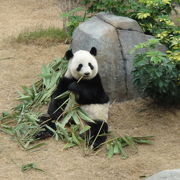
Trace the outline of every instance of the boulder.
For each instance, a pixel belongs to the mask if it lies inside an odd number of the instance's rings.
[[[165,170],[153,175],[153,176],[150,177],[145,179],[146,180],[180,180],[180,169],[175,169],[173,170]]]
[[[133,68],[133,61],[135,54],[130,54],[130,50],[136,45],[147,40],[153,37],[143,33],[142,30],[136,21],[127,17],[116,16],[112,14],[102,12],[91,18],[78,26],[75,30],[73,34],[73,38],[71,46],[74,53],[75,52],[80,49],[87,50],[89,51],[93,46],[97,48],[97,58],[99,66],[99,72],[101,76],[103,85],[106,91],[110,97],[111,101],[121,101],[131,99],[138,95],[133,85],[131,72]]]

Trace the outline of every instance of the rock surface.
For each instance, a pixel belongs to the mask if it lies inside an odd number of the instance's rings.
[[[97,48],[97,58],[99,66],[100,74],[102,78],[102,82],[106,91],[110,97],[111,101],[115,100],[120,101],[131,99],[137,96],[137,93],[133,85],[131,73],[133,66],[133,60],[135,54],[130,54],[129,51],[136,45],[147,40],[152,37],[143,33],[140,27],[136,21],[127,17],[116,16],[111,14],[105,13],[100,13],[81,24],[77,27],[73,34],[72,48],[73,52],[75,52],[80,49],[87,50],[89,51],[93,46]]]
[[[153,175],[153,176],[150,177],[145,179],[146,180],[180,180],[180,169],[175,169],[173,170],[165,170]]]

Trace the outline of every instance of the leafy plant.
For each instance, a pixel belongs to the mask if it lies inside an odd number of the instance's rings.
[[[103,11],[112,13],[119,16],[126,16],[134,19],[138,22],[145,33],[148,34],[155,36],[157,38],[159,38],[161,43],[166,45],[169,50],[169,58],[177,63],[179,63],[180,55],[179,47],[180,41],[180,32],[179,27],[175,26],[173,22],[170,17],[171,12],[174,10],[175,4],[180,4],[180,0],[123,0],[119,0],[115,1],[107,0],[83,0],[84,4],[89,6],[87,12],[89,13],[93,13]]]
[[[82,22],[84,22],[86,19],[86,10],[82,9],[84,8],[79,7],[74,9],[73,9],[70,11],[61,15],[61,17],[67,20],[65,25],[65,29],[67,33],[71,36],[72,36],[73,32],[78,25]],[[79,15],[76,14],[79,12],[84,12],[84,15],[83,16]]]
[[[178,83],[178,79],[180,71],[177,67],[176,63],[175,63],[171,60],[170,60],[166,54],[159,51],[155,51],[153,48],[158,42],[158,40],[151,39],[149,42],[142,43],[136,46],[135,45],[135,50],[142,48],[149,48],[146,52],[138,54],[135,56],[134,65],[134,70],[132,71],[134,83],[141,92],[146,95],[149,96],[159,103],[171,104],[178,103],[180,102],[180,87]]]
[[[132,18],[138,21],[146,33],[151,33],[151,34],[155,31],[157,31],[162,28],[161,26],[165,23],[169,25],[173,25],[168,16],[165,16],[170,14],[172,9],[174,9],[174,2],[176,1],[170,0],[120,0],[116,1],[106,0],[98,0],[100,1],[92,0],[85,0],[83,1],[85,5],[88,5],[88,12],[91,13],[103,11],[112,13],[116,15],[123,16],[127,16]],[[161,19],[161,23],[162,24],[158,24],[160,19]],[[162,18],[166,18],[164,22],[162,20]],[[157,27],[159,28],[154,28]]]

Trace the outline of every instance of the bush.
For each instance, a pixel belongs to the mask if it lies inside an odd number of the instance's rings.
[[[180,85],[178,84],[178,80],[179,72],[176,63],[169,59],[166,54],[159,51],[155,51],[153,48],[159,41],[155,39],[152,39],[148,41],[148,42],[140,44],[135,47],[135,50],[142,48],[148,48],[148,51],[143,53],[137,54],[135,57],[134,66],[134,70],[132,71],[134,82],[134,83],[140,91],[142,93],[148,96],[149,96],[157,102],[159,103],[172,104],[176,104],[180,102]]]
[[[126,16],[134,19],[138,22],[145,33],[148,34],[155,36],[155,37],[160,39],[160,42],[166,45],[170,51],[168,52],[170,56],[171,59],[175,60],[180,61],[180,52],[178,51],[180,48],[180,37],[179,39],[180,32],[179,27],[174,26],[176,25],[171,21],[170,15],[175,6],[175,2],[180,3],[179,0],[123,0],[113,0],[115,1],[107,0],[84,0],[84,4],[89,5],[88,12],[91,13],[103,11],[112,13],[116,15],[122,16]]]
[[[83,8],[80,7],[73,9],[70,11],[61,15],[62,18],[68,21],[65,22],[65,28],[64,26],[65,31],[70,35],[68,36],[72,36],[73,32],[75,29],[80,23],[85,21],[86,19],[86,12]],[[79,15],[77,15],[78,12],[82,12],[80,13],[84,12],[84,15],[83,16]]]
[[[154,34],[154,32],[159,30],[160,29],[161,29],[163,24],[167,24],[172,25],[172,23],[168,16],[174,8],[174,0],[112,0],[97,0],[99,1],[93,0],[84,0],[84,4],[89,6],[88,11],[89,12],[91,13],[103,11],[112,13],[116,15],[123,16],[127,16],[132,18],[138,21],[141,26],[146,33]],[[154,28],[157,27],[159,28]]]

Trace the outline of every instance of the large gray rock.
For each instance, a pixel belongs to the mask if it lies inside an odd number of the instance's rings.
[[[165,170],[153,175],[153,176],[150,177],[145,179],[146,180],[180,180],[180,169],[175,169],[173,170]]]
[[[75,52],[80,49],[86,50],[90,50],[93,46],[97,48],[97,58],[102,79],[102,82],[106,91],[109,95],[111,100],[120,101],[130,99],[137,96],[137,93],[133,85],[131,72],[133,67],[134,54],[130,54],[129,51],[136,45],[147,40],[152,37],[143,33],[140,27],[136,21],[132,19],[125,17],[116,16],[111,14],[105,13],[100,13],[81,24],[77,27],[73,34],[72,48],[73,52]]]

